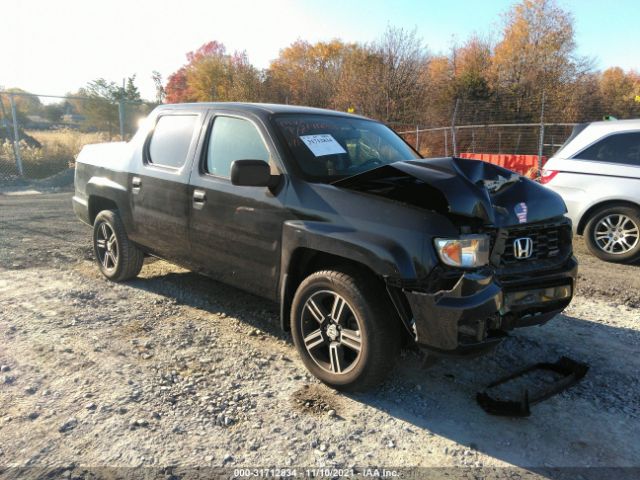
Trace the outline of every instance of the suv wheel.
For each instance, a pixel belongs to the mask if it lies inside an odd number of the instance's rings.
[[[291,329],[296,347],[305,365],[311,373],[323,382],[336,389],[353,391],[364,390],[380,383],[392,369],[400,349],[401,331],[395,313],[390,306],[385,293],[374,280],[358,273],[348,273],[330,270],[313,273],[302,282],[294,297],[291,313]]]
[[[597,210],[590,218],[585,228],[584,234],[587,247],[594,255],[603,260],[613,262],[631,262],[640,259],[640,211],[636,208],[620,205],[614,205]]]
[[[144,257],[143,252],[128,239],[122,222],[116,211],[104,210],[99,213],[94,221],[93,236],[94,254],[102,274],[110,280],[118,282],[136,277],[142,268]]]

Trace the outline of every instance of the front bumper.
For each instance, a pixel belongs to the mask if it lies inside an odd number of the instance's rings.
[[[430,294],[416,290],[404,290],[413,318],[413,330],[418,343],[433,350],[451,354],[465,354],[484,349],[500,341],[506,332],[514,328],[545,323],[569,305],[573,295],[577,273],[577,262],[572,255],[562,266],[553,271],[543,272],[523,278],[498,279],[490,271],[464,273],[452,289]]]

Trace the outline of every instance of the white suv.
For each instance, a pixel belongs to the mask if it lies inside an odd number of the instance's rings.
[[[563,147],[544,166],[541,182],[561,195],[564,200],[573,223],[574,233],[584,236],[587,247],[595,255],[603,260],[617,262],[633,262],[640,259],[640,119],[597,122],[577,126]]]

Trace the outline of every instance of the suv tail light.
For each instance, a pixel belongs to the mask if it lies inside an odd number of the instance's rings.
[[[560,171],[543,169],[541,173],[540,179],[540,183],[542,184],[546,184],[550,182],[559,172]]]

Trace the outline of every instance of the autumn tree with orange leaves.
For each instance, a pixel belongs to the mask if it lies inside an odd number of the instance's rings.
[[[475,34],[445,54],[432,54],[415,32],[389,26],[378,41],[370,43],[347,43],[338,39],[313,43],[300,39],[283,49],[266,70],[259,71],[251,64],[244,52],[228,54],[223,44],[213,41],[187,54],[187,63],[170,76],[165,88],[166,102],[207,101],[257,101],[296,104],[351,111],[395,124],[448,125],[455,107],[460,103],[459,120],[463,122],[538,122],[543,95],[548,117],[567,122],[594,120],[608,114],[626,118],[640,115],[640,74],[613,67],[601,73],[595,70],[591,59],[577,55],[573,19],[570,13],[560,8],[556,0],[521,0],[504,14],[500,38],[493,42]]]
[[[237,52],[227,55],[225,47],[222,43],[212,41],[187,54],[187,63],[177,71],[170,75],[165,90],[167,103],[214,101],[260,101],[261,83],[258,70],[250,64],[245,52]]]
[[[346,44],[339,40],[333,40],[329,42],[318,42],[314,44],[302,40],[298,40],[291,45],[281,50],[278,58],[272,62],[266,73],[266,82],[269,93],[270,100],[275,102],[328,107],[332,107],[336,89],[346,53],[355,46]]]

